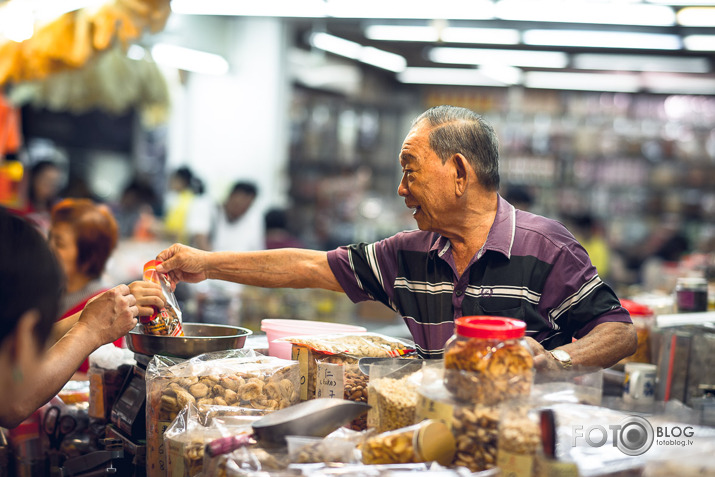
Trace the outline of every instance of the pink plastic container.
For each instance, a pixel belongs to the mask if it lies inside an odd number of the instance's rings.
[[[267,336],[269,355],[285,359],[291,359],[291,343],[287,342],[275,342],[274,340],[284,337],[293,336],[313,335],[339,333],[362,333],[367,331],[365,327],[350,325],[326,322],[303,320],[277,319],[263,319],[261,323],[261,330],[265,332]]]

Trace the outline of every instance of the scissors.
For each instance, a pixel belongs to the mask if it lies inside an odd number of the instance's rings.
[[[62,416],[60,408],[56,406],[51,406],[46,412],[43,419],[43,431],[47,434],[50,441],[50,447],[55,450],[59,450],[60,446],[66,435],[72,433],[75,429],[77,425],[75,418],[69,415]]]

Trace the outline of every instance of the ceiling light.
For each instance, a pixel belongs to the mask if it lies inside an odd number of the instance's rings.
[[[325,3],[321,0],[272,0],[250,1],[224,0],[171,0],[171,8],[173,13],[198,15],[248,16],[275,17],[296,17],[321,18],[326,16],[326,10]]]
[[[221,75],[227,73],[229,69],[229,64],[224,58],[218,55],[196,50],[168,44],[161,43],[153,46],[151,50],[152,56],[155,62],[162,65],[173,67],[178,69],[206,74]]]
[[[494,64],[489,65],[483,65],[478,68],[478,72],[479,72],[488,77],[507,85],[515,85],[521,83],[523,74],[521,69],[513,66]]]
[[[366,47],[358,43],[351,41],[325,33],[320,32],[310,35],[310,43],[315,47],[325,51],[352,59],[384,69],[396,72],[402,71],[406,66],[407,62],[402,56],[372,47]]]
[[[638,75],[614,74],[579,73],[557,72],[538,72],[534,71],[525,73],[524,85],[530,88],[566,90],[604,91],[613,92],[636,92],[641,88]]]
[[[664,5],[681,6],[690,6],[694,5],[711,6],[715,6],[715,0],[645,0],[646,2]]]
[[[490,0],[442,0],[438,2],[431,0],[364,0],[357,2],[353,0],[325,0],[327,16],[339,18],[367,18],[400,19],[454,19],[477,20],[493,19],[494,5]]]
[[[715,78],[711,77],[702,77],[679,75],[647,74],[643,76],[643,84],[646,89],[653,93],[676,94],[696,94],[711,95],[715,94]]]
[[[365,28],[366,37],[373,40],[390,41],[430,42],[465,43],[500,44],[518,44],[520,39],[519,31],[512,29],[451,27],[439,28],[431,26],[389,25],[370,25]]]
[[[625,4],[621,2],[602,2],[567,0],[536,1],[530,0],[502,0],[496,6],[496,16],[501,19],[519,21],[612,24],[658,26],[669,26],[675,24],[675,14],[672,8],[662,5],[634,4]]]
[[[681,48],[680,38],[676,35],[647,33],[604,31],[560,30],[535,29],[524,31],[523,36],[523,42],[528,45],[551,46],[562,46],[604,48],[655,49],[664,50],[676,50]]]
[[[715,35],[691,35],[684,37],[683,42],[686,49],[696,51],[715,51]]]
[[[397,79],[402,83],[419,84],[462,85],[475,86],[507,86],[507,84],[490,77],[473,68],[438,68],[416,67],[409,67],[397,75]]]
[[[558,68],[564,68],[568,62],[567,54],[560,52],[509,50],[483,49],[444,47],[434,47],[429,50],[428,54],[429,60],[440,63],[479,65],[486,64],[500,64],[525,67]]]
[[[671,57],[650,55],[578,54],[573,56],[572,67],[579,69],[629,71],[671,72],[692,73],[706,73],[710,71],[709,62],[704,58]]]
[[[687,7],[680,10],[677,15],[677,20],[679,24],[683,26],[704,27],[715,27],[715,7]]]

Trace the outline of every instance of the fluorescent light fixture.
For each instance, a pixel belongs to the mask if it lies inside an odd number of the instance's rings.
[[[707,77],[702,77],[682,75],[646,74],[643,78],[643,86],[649,91],[653,93],[676,94],[696,94],[711,95],[715,94],[715,77],[711,76]]]
[[[663,50],[677,50],[681,48],[680,38],[676,35],[632,32],[598,31],[533,29],[523,32],[523,42],[528,45],[551,46],[568,46],[602,48],[654,49]]]
[[[715,7],[687,7],[678,11],[677,18],[678,23],[683,26],[702,27],[715,27]]]
[[[691,35],[684,37],[683,41],[686,49],[696,51],[715,51],[715,35]]]
[[[681,6],[690,6],[694,5],[703,6],[715,6],[715,0],[646,0],[647,3],[651,3],[664,5]]]
[[[325,33],[320,32],[310,35],[310,43],[315,47],[325,51],[352,59],[384,69],[396,72],[402,71],[406,67],[407,63],[402,56],[372,47],[367,47],[355,42],[338,37]]]
[[[461,85],[472,86],[496,86],[501,87],[508,85],[486,75],[476,69],[472,68],[439,68],[417,67],[409,67],[397,74],[397,78],[401,83],[418,84]]]
[[[566,90],[603,91],[614,92],[637,92],[640,88],[639,75],[615,74],[579,73],[559,72],[538,72],[534,71],[525,73],[524,82],[525,86],[531,88]]]
[[[521,84],[523,74],[521,69],[516,67],[507,65],[492,64],[490,65],[484,65],[478,68],[478,72],[501,83],[509,85]]]
[[[672,57],[649,55],[628,55],[606,54],[575,54],[572,60],[572,67],[579,69],[625,71],[673,72],[688,73],[706,73],[710,71],[709,61],[704,58]]]
[[[496,17],[505,20],[539,22],[591,23],[596,24],[611,24],[657,26],[669,26],[675,24],[675,13],[671,7],[663,5],[635,4],[627,4],[623,2],[601,2],[578,0],[546,0],[542,1],[526,0],[502,0],[496,6]]]
[[[173,13],[197,15],[248,16],[267,17],[286,17],[321,18],[326,16],[326,4],[321,0],[262,0],[258,1],[238,0],[171,0],[171,8]]]
[[[325,0],[327,16],[338,18],[367,18],[400,19],[455,19],[478,20],[494,19],[494,4],[488,0],[442,0],[437,2],[433,0],[365,0],[360,1],[350,0]]]
[[[518,44],[521,38],[518,30],[511,29],[489,28],[447,27],[441,29],[431,26],[389,25],[370,25],[365,28],[366,37],[373,40],[388,41],[433,42],[440,41],[450,43],[514,44]]]
[[[238,0],[172,0],[171,5],[173,13],[200,15],[265,16],[279,17],[336,18],[379,18],[402,19],[433,19],[437,18],[478,20],[493,19],[493,3],[488,0],[444,0],[437,2],[430,0],[365,0],[358,2],[351,0],[262,0],[258,1]]]
[[[433,47],[428,52],[428,58],[432,61],[439,63],[478,65],[489,64],[498,64],[525,67],[558,68],[565,68],[568,62],[567,54],[560,52],[485,49],[445,47]]]
[[[206,74],[221,75],[227,73],[229,69],[229,64],[222,56],[169,44],[160,43],[153,46],[151,50],[152,56],[156,63],[175,68],[190,71]]]

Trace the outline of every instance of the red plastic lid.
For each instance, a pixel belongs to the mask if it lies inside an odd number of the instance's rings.
[[[145,270],[143,271],[156,269],[156,266],[162,263],[161,261],[154,260],[150,260],[144,265],[143,270]]]
[[[485,339],[513,339],[525,336],[526,325],[523,321],[511,318],[488,316],[466,316],[455,320],[457,334],[465,337]]]
[[[620,299],[621,306],[627,310],[631,315],[638,316],[650,316],[654,315],[654,311],[649,307],[645,305],[629,300],[625,299]]]

